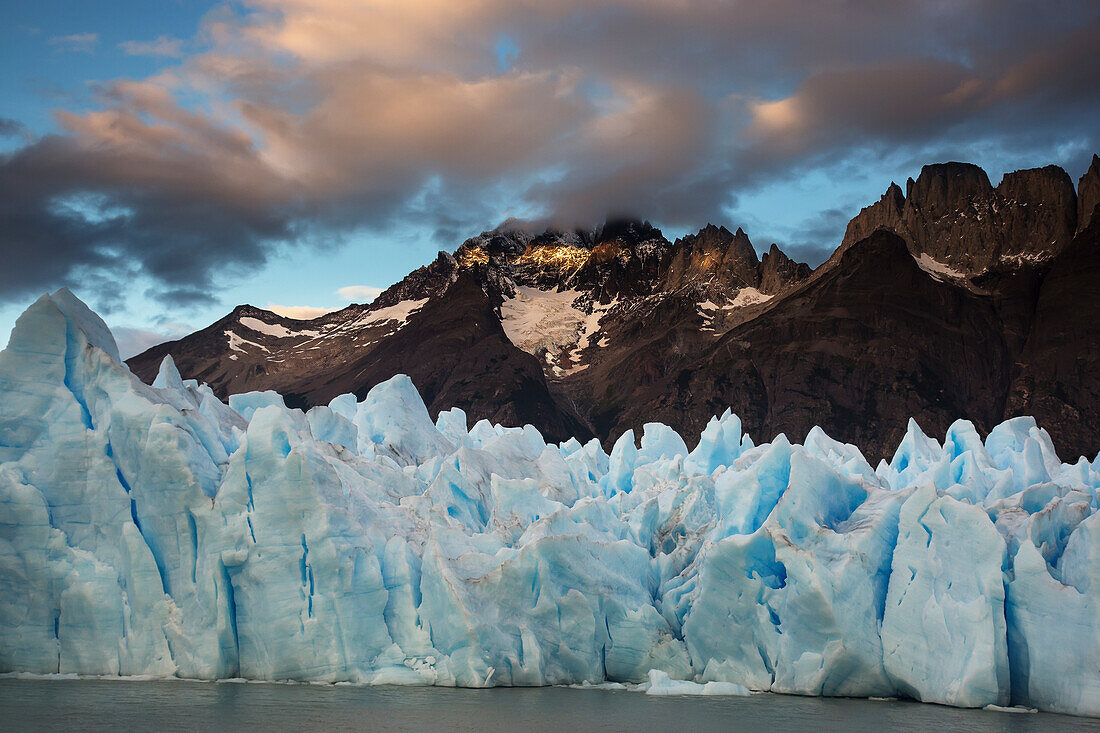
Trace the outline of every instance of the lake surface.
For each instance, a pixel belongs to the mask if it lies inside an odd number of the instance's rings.
[[[579,733],[583,731],[831,731],[835,730],[1032,731],[1100,731],[1100,720],[1050,714],[1025,714],[956,709],[910,702],[810,698],[774,695],[743,697],[649,697],[637,692],[556,688],[501,688],[482,690],[419,687],[368,687],[165,681],[57,680],[0,679],[0,730],[69,730],[182,731],[220,729],[249,729],[269,733],[309,730],[342,731],[467,731],[481,733],[500,731]]]

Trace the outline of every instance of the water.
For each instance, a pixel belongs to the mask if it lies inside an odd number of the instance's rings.
[[[1100,731],[1100,720],[1049,714],[1017,714],[952,708],[908,702],[810,698],[774,695],[723,698],[649,697],[636,692],[555,688],[503,688],[483,690],[437,688],[378,687],[95,680],[28,680],[0,679],[0,729],[7,731],[34,730],[173,731],[249,729],[269,733],[310,730],[339,731],[446,731],[488,733],[495,731],[578,733],[585,731],[831,731],[835,730],[1010,731]]]

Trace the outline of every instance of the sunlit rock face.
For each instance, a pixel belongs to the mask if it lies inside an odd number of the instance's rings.
[[[646,424],[638,442],[627,432],[607,454],[597,441],[548,444],[537,430],[469,422],[460,410],[442,411],[434,422],[410,378],[398,375],[358,398],[347,394],[303,414],[274,393],[239,395],[227,405],[165,360],[152,387],[141,384],[122,363],[104,323],[66,290],[28,308],[0,359],[0,667],[3,671],[477,686],[620,682],[646,683],[655,693],[762,690],[811,695],[902,696],[960,706],[1016,704],[1100,716],[1100,464],[1061,462],[1047,433],[1026,416],[1009,420],[982,437],[966,420],[953,423],[941,442],[911,422],[891,461],[871,467],[856,446],[837,442],[815,427],[799,445],[782,436],[756,446],[729,411],[707,424],[694,450],[665,424]]]

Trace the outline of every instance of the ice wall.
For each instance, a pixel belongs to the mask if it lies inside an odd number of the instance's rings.
[[[169,358],[152,388],[128,373],[103,322],[66,290],[41,298],[21,317],[0,362],[0,671],[464,685],[537,685],[610,681],[681,680],[808,695],[903,696],[960,706],[1019,704],[1100,716],[1100,464],[1060,462],[1047,434],[1026,417],[1007,421],[983,440],[965,420],[953,424],[941,444],[912,423],[893,460],[872,469],[857,449],[813,429],[800,446],[783,436],[756,447],[729,412],[709,424],[694,451],[666,425],[646,425],[638,447],[631,432],[606,455],[597,442],[547,445],[535,429],[468,424],[461,410],[445,411],[434,424],[409,378],[400,376],[377,386],[359,404],[349,394],[303,415],[270,393],[237,396],[226,406],[204,385],[182,380]]]

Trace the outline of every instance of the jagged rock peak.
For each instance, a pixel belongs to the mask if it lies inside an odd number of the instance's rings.
[[[1079,181],[1077,194],[1078,198],[1077,205],[1077,230],[1082,231],[1087,228],[1094,217],[1096,208],[1100,203],[1100,156],[1094,154],[1089,168]]]
[[[977,165],[960,162],[948,162],[936,164],[925,165],[913,186],[907,200],[908,204],[929,210],[949,212],[962,210],[969,207],[974,199],[990,199],[994,190],[985,171]]]
[[[899,210],[904,204],[906,196],[896,182],[892,181],[886,192],[883,195],[880,200],[889,201]],[[911,177],[908,181],[912,182]]]
[[[230,314],[233,318],[250,317],[258,317],[281,318],[277,313],[248,304],[239,304],[233,308]]]
[[[1053,255],[1067,245],[1075,233],[1077,224],[1077,195],[1071,179],[1064,169],[1054,165],[1044,167],[1020,170],[1005,174],[997,189],[1000,223],[1004,238],[1001,258],[1006,261],[1018,258],[1032,258]]]
[[[1010,172],[995,189],[984,170],[970,163],[950,162],[924,166],[917,180],[908,179],[906,197],[893,183],[878,202],[867,207],[849,222],[840,252],[882,227],[894,231],[904,238],[915,256],[926,255],[943,264],[972,275],[1006,267],[1012,268],[1031,265],[1050,258],[1066,245],[1079,225],[1077,197],[1070,178],[1062,168],[1053,165]],[[1100,169],[1098,165],[1096,188],[1100,190]]]
[[[1030,204],[1042,204],[1047,203],[1074,206],[1076,197],[1072,181],[1064,169],[1055,165],[1049,165],[1041,168],[1025,169],[1006,173],[996,190],[1006,203],[1022,202]]]
[[[789,285],[803,280],[810,276],[812,270],[806,263],[796,262],[786,255],[776,244],[772,243],[770,249],[761,257],[760,266],[759,291],[769,295],[775,294]]]
[[[663,239],[663,233],[648,221],[622,218],[624,219],[610,219],[597,229],[594,239],[597,244],[614,240],[619,240],[631,244],[636,244],[646,241]]]
[[[417,300],[438,295],[445,291],[457,278],[458,262],[455,257],[441,250],[434,261],[413,271],[399,282],[387,289],[372,302],[371,308],[376,309],[392,306],[405,300]]]
[[[841,246],[844,249],[865,238],[878,229],[884,227],[896,230],[901,220],[906,198],[897,184],[892,182],[886,191],[878,201],[864,208],[854,217],[849,222]],[[908,190],[912,190],[914,183],[911,177],[907,185]]]
[[[535,236],[527,228],[517,221],[509,219],[494,229],[486,231],[465,241],[460,248],[475,248],[486,252],[491,255],[499,255],[512,256],[522,254]]]
[[[750,240],[741,228],[732,234],[726,227],[708,224],[698,232],[676,240],[672,247],[672,253],[665,279],[667,289],[675,289],[688,285],[707,288],[715,287],[725,293],[729,288],[756,287],[759,283],[759,260]]]
[[[747,262],[751,262],[754,267],[758,264],[758,259],[755,249],[746,233],[739,226],[733,234],[724,226],[719,226],[709,223],[697,233],[677,240],[675,244],[690,250],[717,252],[734,256]]]

